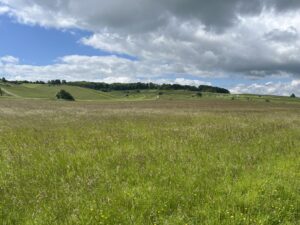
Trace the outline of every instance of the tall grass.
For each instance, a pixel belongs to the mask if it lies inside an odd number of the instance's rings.
[[[0,224],[169,224],[300,224],[300,105],[285,105],[231,101],[201,101],[183,102],[175,101],[124,103],[107,103],[77,102],[73,103],[26,100],[0,100]]]

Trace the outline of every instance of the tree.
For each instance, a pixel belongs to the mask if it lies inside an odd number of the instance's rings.
[[[71,101],[75,101],[74,97],[68,92],[64,90],[60,90],[56,95],[57,99],[59,99]]]
[[[2,76],[1,80],[3,83],[7,82],[7,81],[4,76],[3,78]]]
[[[196,95],[199,97],[202,97],[202,93],[200,92],[199,91]]]
[[[296,98],[296,95],[294,93],[289,97],[293,98]]]
[[[56,80],[52,80],[48,81],[48,84],[51,85],[61,85],[61,80],[57,79]]]

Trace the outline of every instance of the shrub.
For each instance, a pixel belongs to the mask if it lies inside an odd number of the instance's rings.
[[[296,98],[296,95],[294,93],[289,97],[293,98]]]
[[[202,97],[202,93],[200,92],[199,91],[196,95],[199,97]]]
[[[56,95],[57,99],[69,100],[70,101],[75,101],[74,97],[68,92],[64,90],[60,90]]]

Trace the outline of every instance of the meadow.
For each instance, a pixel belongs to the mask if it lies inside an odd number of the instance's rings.
[[[142,90],[120,91],[113,91],[105,92],[76,86],[64,85],[33,84],[28,83],[19,84],[5,83],[0,81],[0,87],[4,94],[1,98],[24,99],[56,100],[56,94],[62,89],[72,94],[77,101],[82,101],[121,102],[143,101],[166,100],[197,100],[202,99],[197,94],[198,92],[186,90]],[[266,102],[289,104],[300,104],[300,98],[294,98],[279,96],[256,95],[250,94],[226,94],[202,92],[202,96],[206,99],[233,100],[245,101]]]
[[[228,97],[217,96],[200,98],[196,100],[189,93],[188,98],[170,98],[171,94],[158,100],[156,93],[149,94],[149,99],[141,101],[82,101],[70,102],[36,99],[26,99],[18,97],[23,93],[11,87],[5,88],[16,95],[0,97],[0,224],[6,225],[15,224],[29,225],[58,224],[139,224],[144,225],[241,224],[278,224],[295,225],[300,223],[300,101],[289,102],[284,99],[267,102],[256,97],[251,100],[232,100]],[[25,92],[29,98],[35,98],[34,90]]]

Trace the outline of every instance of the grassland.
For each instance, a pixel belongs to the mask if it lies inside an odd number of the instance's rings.
[[[47,100],[24,99],[14,96],[0,98],[0,224],[85,224],[168,224],[172,225],[181,224],[300,224],[300,105],[296,100],[286,104],[283,99],[266,102],[259,97],[248,100],[246,96],[240,100],[233,101],[225,96],[204,97],[196,100],[189,94],[190,100],[175,100],[174,92],[154,101],[129,101],[125,102],[111,101],[85,101],[67,102]],[[8,91],[20,96],[25,92],[18,92],[11,87]],[[28,98],[36,98],[26,88]],[[154,99],[158,95],[152,93]]]
[[[64,85],[33,84],[23,84],[1,83],[0,81],[0,87],[6,95],[1,98],[35,99],[54,100],[57,93],[62,89],[63,89],[71,93],[77,101],[100,101],[104,102],[119,101],[137,101],[170,100],[198,100],[201,98],[197,96],[197,92],[184,90],[162,90],[118,91],[105,92],[84,88],[74,86]],[[202,97],[206,99],[211,99],[248,101],[261,102],[270,102],[287,104],[288,103],[300,103],[300,98],[294,98],[278,96],[267,96],[243,94],[244,95],[228,94],[202,93]]]

